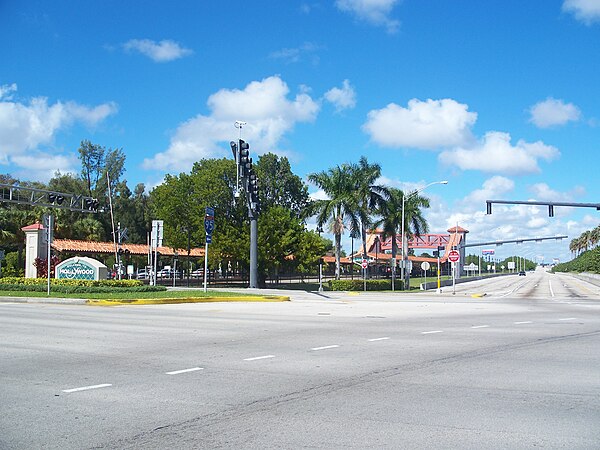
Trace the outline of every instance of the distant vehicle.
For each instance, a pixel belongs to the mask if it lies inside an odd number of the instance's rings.
[[[526,276],[526,272],[525,271],[521,271],[517,274],[520,276]]]
[[[197,269],[193,270],[190,275],[192,278],[200,278],[204,276],[204,270],[201,268]]]
[[[157,278],[170,279],[174,278],[175,277],[180,280],[181,276],[180,272],[176,272],[172,269],[167,269],[169,268],[165,269],[161,269],[161,270],[157,272]]]
[[[136,279],[141,280],[149,279],[149,272],[145,269],[139,269],[136,274]]]

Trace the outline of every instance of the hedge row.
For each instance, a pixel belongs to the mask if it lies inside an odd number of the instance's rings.
[[[360,291],[364,290],[364,281],[361,279],[349,280],[328,280],[329,288],[333,291]],[[391,280],[375,280],[371,279],[366,281],[366,290],[369,291],[391,290]],[[394,287],[398,290],[402,290],[402,280],[397,279]]]
[[[600,249],[599,247],[586,251],[573,260],[564,263],[558,264],[553,268],[553,272],[585,272],[600,273]]]
[[[60,279],[50,278],[51,286],[87,287],[106,287],[124,289],[122,288],[143,287],[143,282],[139,280],[82,280]],[[4,277],[0,279],[0,283],[8,285],[16,285],[35,286],[40,285],[47,286],[47,278],[35,278],[13,277]]]
[[[154,292],[162,292],[168,290],[163,286],[147,286],[143,285],[139,286],[128,286],[116,288],[109,286],[89,286],[67,285],[51,285],[51,292],[64,293],[86,294],[95,293],[116,293],[114,292],[125,293]],[[38,292],[47,292],[47,284],[16,284],[0,283],[0,291],[15,291]]]

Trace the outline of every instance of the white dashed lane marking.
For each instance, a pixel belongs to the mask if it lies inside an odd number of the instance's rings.
[[[266,355],[262,356],[254,357],[244,359],[244,361],[252,361],[266,359],[275,358],[275,355]]]
[[[328,349],[337,348],[340,346],[338,345],[328,345],[330,346],[315,347],[310,349],[313,351],[323,350]]]
[[[76,388],[63,390],[62,392],[66,393],[70,393],[95,389],[103,388],[112,386],[112,384],[100,384],[98,385],[87,386]]]
[[[561,321],[565,321],[576,320],[576,318],[561,318],[557,320]]]
[[[480,325],[476,326],[471,326],[471,329],[488,328],[490,326],[488,325]]]
[[[191,372],[202,370],[204,369],[200,367],[193,367],[195,368],[191,368],[179,370],[168,372],[165,373],[168,375],[176,375]]]
[[[382,338],[378,338],[368,339],[369,342],[373,342],[377,341],[388,340],[391,338],[389,337],[380,337]]]
[[[441,330],[435,330],[431,331],[426,331],[420,333],[422,334],[428,334],[443,333],[443,331]]]
[[[519,322],[514,322],[514,324],[530,324],[534,322],[531,321],[517,321]]]

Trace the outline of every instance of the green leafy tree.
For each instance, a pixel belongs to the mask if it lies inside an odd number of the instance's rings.
[[[280,157],[272,153],[267,153],[259,157],[256,167],[256,171],[259,182],[259,197],[263,211],[274,206],[279,206],[287,208],[299,217],[304,217],[310,204],[308,191],[308,187],[298,175],[293,174],[289,161],[286,157]]]

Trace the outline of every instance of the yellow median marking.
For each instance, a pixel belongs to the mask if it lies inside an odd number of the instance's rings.
[[[192,297],[170,298],[140,299],[87,299],[86,304],[93,306],[106,306],[129,305],[145,305],[168,304],[197,303],[232,302],[282,302],[291,300],[286,296],[225,296],[221,297]]]
[[[480,298],[486,296],[486,293],[475,293],[477,294],[472,294],[471,297],[474,298]]]

